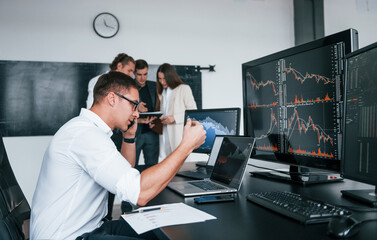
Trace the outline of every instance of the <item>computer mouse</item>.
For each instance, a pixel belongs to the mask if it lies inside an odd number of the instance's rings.
[[[327,234],[333,237],[340,238],[347,238],[354,235],[358,233],[360,229],[360,222],[349,216],[341,215],[343,216],[336,216],[332,218],[331,219],[328,225],[327,232]]]

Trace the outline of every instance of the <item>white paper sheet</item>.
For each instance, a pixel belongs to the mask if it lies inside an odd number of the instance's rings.
[[[157,205],[149,207],[139,208],[141,210],[160,207],[162,209],[158,210],[150,211],[138,213],[126,214],[122,215],[123,219],[139,234],[161,227],[174,225],[191,223],[198,222],[202,222],[208,220],[216,219],[216,217],[182,203],[176,203],[172,204]]]

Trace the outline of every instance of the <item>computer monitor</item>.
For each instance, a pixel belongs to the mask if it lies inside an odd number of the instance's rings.
[[[340,175],[342,129],[344,78],[344,56],[358,48],[358,35],[356,30],[350,29],[314,41],[279,52],[242,64],[243,82],[244,134],[257,138],[252,158],[290,165],[290,173],[285,177],[279,175],[279,178],[296,181],[302,183],[315,183],[333,181],[339,181]],[[307,173],[311,168],[327,170],[331,173],[315,171],[319,174]]]
[[[210,154],[211,150],[216,135],[239,135],[240,123],[240,108],[218,108],[216,109],[187,110],[185,112],[185,122],[189,118],[194,121],[199,121],[203,126],[206,131],[206,137],[205,142],[198,148],[192,151],[198,153],[205,153]]]
[[[343,153],[342,175],[346,178],[377,186],[377,43],[375,43],[346,56],[346,60],[345,107],[344,135],[343,140]],[[377,207],[377,187],[375,189],[363,190],[342,190],[344,195],[353,197],[365,202],[372,206]]]

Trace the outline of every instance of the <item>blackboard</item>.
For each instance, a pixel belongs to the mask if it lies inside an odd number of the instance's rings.
[[[73,117],[78,115],[81,107],[84,107],[87,95],[87,86],[88,82],[91,78],[104,72],[108,69],[108,64],[88,63],[48,62],[18,61],[0,61],[0,127],[2,136],[23,136],[46,135],[52,135],[66,122]]]
[[[202,109],[202,83],[201,85],[202,79],[201,72],[196,69],[196,67],[192,66],[179,66],[175,65],[174,67],[176,70],[178,74],[183,81],[184,82],[190,86],[193,93],[194,98],[196,102],[197,106],[198,109]]]
[[[86,106],[87,90],[88,83],[91,78],[104,73],[109,70],[108,64],[102,63],[53,62],[21,61],[0,61],[0,133],[4,136],[23,136],[54,135],[57,130],[66,122],[79,114],[81,108]],[[191,86],[199,109],[202,105],[201,90],[201,73],[196,71],[194,66],[174,66],[184,82]]]

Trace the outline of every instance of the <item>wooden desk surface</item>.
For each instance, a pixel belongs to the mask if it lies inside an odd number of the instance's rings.
[[[147,205],[153,205],[182,202],[213,215],[218,219],[200,223],[188,224],[166,227],[159,229],[155,231],[161,238],[185,240],[186,239],[261,239],[265,240],[270,239],[304,239],[306,240],[333,239],[326,235],[327,223],[323,224],[303,225],[296,221],[271,211],[253,203],[247,201],[246,197],[249,193],[267,191],[289,191],[302,194],[306,196],[333,204],[347,206],[368,207],[350,199],[342,196],[340,191],[346,189],[364,189],[372,188],[372,186],[347,180],[337,183],[319,184],[304,186],[259,178],[251,177],[249,173],[252,167],[248,167],[243,180],[243,183],[237,197],[236,201],[205,204],[195,204],[192,197],[188,197],[184,198],[168,189],[164,190]],[[362,223],[360,233],[349,239],[374,239],[377,235],[377,221]],[[368,218],[373,218],[377,219],[377,212],[366,213],[362,212],[355,212],[354,217],[360,220]],[[172,181],[182,181],[191,179],[176,176]],[[186,169],[195,167],[194,163],[186,163],[184,167]]]

